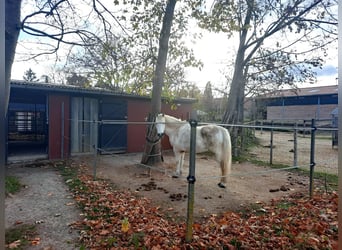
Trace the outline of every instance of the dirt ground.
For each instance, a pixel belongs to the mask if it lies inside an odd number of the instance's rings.
[[[234,163],[232,167],[232,176],[229,177],[226,189],[218,188],[217,183],[219,182],[220,168],[214,160],[207,157],[198,155],[196,159],[195,207],[194,211],[194,215],[198,217],[202,217],[230,210],[237,211],[244,209],[248,205],[262,201],[266,202],[274,198],[300,191],[308,192],[308,178],[286,171],[277,171],[265,172],[271,169],[266,167],[258,166],[248,163]],[[188,185],[186,178],[188,174],[188,156],[186,156],[182,177],[178,178],[171,178],[174,171],[175,161],[172,151],[164,153],[164,163],[157,167],[152,168],[149,172],[149,168],[140,164],[141,154],[109,155],[104,155],[97,158],[96,169],[96,177],[110,179],[119,189],[128,189],[135,192],[139,195],[152,199],[156,206],[160,206],[165,212],[182,217],[187,215],[187,207]],[[77,159],[88,164],[88,170],[90,174],[94,173],[93,157],[85,157]]]
[[[25,167],[25,163],[21,164],[8,166],[6,175],[18,176],[25,188],[17,194],[7,197],[5,201],[5,207],[6,219],[5,224],[7,228],[19,223],[36,224],[40,241],[39,246],[33,246],[27,249],[77,249],[74,244],[79,234],[69,227],[70,223],[80,219],[80,213],[59,172],[48,164],[43,164],[37,167]],[[220,169],[214,160],[206,156],[196,155],[196,173],[194,214],[197,218],[228,211],[241,211],[252,204],[269,201],[274,198],[288,195],[300,191],[308,194],[309,188],[308,178],[286,170],[278,171],[262,166],[256,166],[250,163],[233,163],[231,175],[228,179],[227,189],[222,189],[217,186],[220,174]],[[186,156],[182,178],[171,178],[175,168],[175,160],[172,151],[164,152],[164,163],[157,167],[149,168],[140,164],[141,154],[101,155],[97,157],[96,170],[93,155],[74,158],[74,160],[87,165],[88,174],[94,174],[95,169],[97,177],[110,180],[119,189],[129,189],[137,194],[151,199],[155,206],[159,206],[167,215],[182,219],[187,213],[188,184],[186,178],[188,174],[188,156]],[[337,172],[337,150],[331,148],[330,140],[319,140],[316,147],[316,155],[317,169],[329,172]],[[291,134],[274,134],[274,162],[292,165],[293,159]],[[267,132],[257,134],[262,146],[254,148],[251,152],[255,158],[267,162],[269,158],[269,136]],[[308,166],[309,146],[309,138],[299,137],[300,152],[298,159],[298,165]]]
[[[315,142],[315,147],[314,162],[316,163],[315,167],[315,171],[324,172],[322,173],[338,174],[338,152],[337,147],[333,148],[330,134],[324,133],[326,134],[317,134]],[[294,166],[294,133],[274,132],[273,137],[273,163],[285,164],[290,166]],[[309,171],[310,161],[311,139],[310,135],[297,134],[297,166],[298,166]],[[270,131],[256,131],[255,135],[259,140],[260,146],[252,148],[251,152],[255,157],[257,159],[266,162],[270,161]]]
[[[14,166],[8,166],[6,174],[17,176],[25,188],[18,193],[6,198],[5,203],[6,220],[4,225],[8,228],[19,223],[36,224],[40,244],[26,249],[42,249],[46,250],[63,249],[78,249],[75,245],[78,236],[78,232],[70,228],[70,224],[80,219],[80,213],[58,171],[49,164],[41,164],[36,167],[23,164]],[[195,218],[203,218],[211,214],[217,214],[228,210],[239,211],[253,203],[266,202],[273,198],[287,195],[299,191],[308,192],[308,179],[286,171],[279,171],[265,172],[271,169],[265,167],[255,166],[249,163],[233,163],[232,174],[228,180],[227,189],[222,189],[217,186],[219,179],[220,172],[216,162],[209,158],[198,155],[196,161],[196,176],[194,214]],[[164,163],[150,171],[148,167],[140,165],[141,154],[103,155],[97,157],[96,168],[96,177],[110,180],[119,189],[129,189],[137,194],[151,199],[155,206],[159,206],[167,215],[183,220],[187,213],[187,206],[188,184],[186,180],[188,173],[188,155],[186,159],[182,178],[172,178],[175,162],[172,151],[164,153]],[[94,156],[84,156],[73,159],[88,166],[87,172],[94,174]]]

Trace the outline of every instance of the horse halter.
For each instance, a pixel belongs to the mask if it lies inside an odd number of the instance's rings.
[[[148,135],[146,138],[146,140],[150,143],[155,144],[159,142],[161,140],[165,133],[164,132],[160,132],[159,134],[157,127],[155,126],[159,123],[156,123],[155,119],[153,123],[153,128],[157,130],[157,131],[156,135],[159,137],[155,138],[157,139],[151,140]]]
[[[161,139],[165,133],[165,121],[158,121],[157,123],[155,119],[154,123],[155,129],[156,127],[158,137]]]

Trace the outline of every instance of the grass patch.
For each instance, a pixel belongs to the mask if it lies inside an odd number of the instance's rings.
[[[325,185],[330,187],[334,190],[337,190],[338,182],[338,175],[334,174],[320,172],[314,171],[313,178],[319,180],[324,181]],[[279,169],[292,167],[284,164],[270,164],[266,162],[259,160],[254,159],[254,158],[247,155],[243,155],[245,156],[241,156],[237,159],[236,160],[240,162],[244,162],[245,161],[250,162],[258,166],[265,166],[269,167],[273,169]],[[286,170],[288,171],[297,173],[304,176],[309,176],[311,171],[304,169],[299,168],[295,168],[293,169]]]
[[[234,238],[230,241],[231,246],[232,245],[237,249],[242,249],[242,241],[241,243],[238,239]],[[226,249],[228,249],[227,247]]]
[[[13,194],[19,192],[22,187],[22,185],[17,177],[13,176],[6,176],[5,179],[5,192],[7,197],[9,194]]]
[[[297,205],[291,202],[286,201],[282,201],[277,204],[277,208],[286,210],[293,206]]]
[[[334,174],[319,172],[314,172],[313,174],[313,178],[321,181],[324,186],[324,189],[328,190],[328,187],[333,190],[337,191],[338,187],[338,175]],[[303,175],[308,176],[310,175],[310,171],[309,170],[299,169],[294,169],[298,172]]]
[[[64,179],[65,183],[68,185],[69,189],[73,191],[78,190],[82,190],[86,191],[88,189],[78,177],[78,173],[76,168],[70,166],[69,167],[67,163],[64,165],[59,165],[58,168],[59,169],[61,174]]]
[[[21,224],[14,227],[7,229],[5,233],[5,237],[6,249],[24,249],[30,244],[30,240],[32,240],[37,234],[35,225],[23,224]]]

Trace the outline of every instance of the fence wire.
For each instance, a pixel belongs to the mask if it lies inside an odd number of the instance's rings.
[[[244,130],[248,130],[252,131],[252,135],[258,140],[259,146],[255,146],[251,148],[249,153],[256,160],[268,163],[286,165],[290,167],[279,168],[262,171],[258,171],[243,173],[232,173],[228,176],[258,175],[270,172],[295,169],[299,168],[309,170],[310,168],[310,133],[314,128],[318,134],[315,142],[315,149],[316,153],[315,162],[316,164],[315,171],[332,174],[337,174],[337,150],[331,146],[331,133],[337,130],[333,128],[319,128],[303,127],[299,128],[295,126],[245,125],[237,125],[213,123],[199,123],[198,126],[213,124],[226,127],[240,127]],[[85,122],[103,124],[148,125],[152,122],[131,122],[119,120],[94,121],[86,120],[78,120],[78,122]],[[132,163],[172,176],[173,172],[169,170],[136,162]],[[102,148],[96,146],[95,150],[100,153],[115,156],[111,151],[107,151]],[[200,179],[219,178],[224,177],[219,175],[205,176],[197,177]],[[247,133],[247,136],[251,136],[251,133]],[[86,145],[93,147],[95,145]]]

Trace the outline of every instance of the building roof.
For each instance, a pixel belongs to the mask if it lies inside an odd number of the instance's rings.
[[[274,97],[282,97],[301,96],[306,96],[321,95],[325,95],[338,94],[338,86],[336,85],[331,85],[327,86],[311,87],[304,88],[290,89],[278,90],[272,93],[265,96],[263,96],[267,98]]]
[[[78,86],[51,83],[39,82],[32,82],[20,80],[11,80],[11,88],[37,90],[51,92],[77,93],[78,94],[101,95],[110,96],[114,96],[127,98],[142,99],[150,100],[152,97],[125,93],[123,92],[119,92],[102,88],[96,87],[87,88]],[[193,98],[176,98],[175,101],[182,103],[194,103],[198,101]]]

